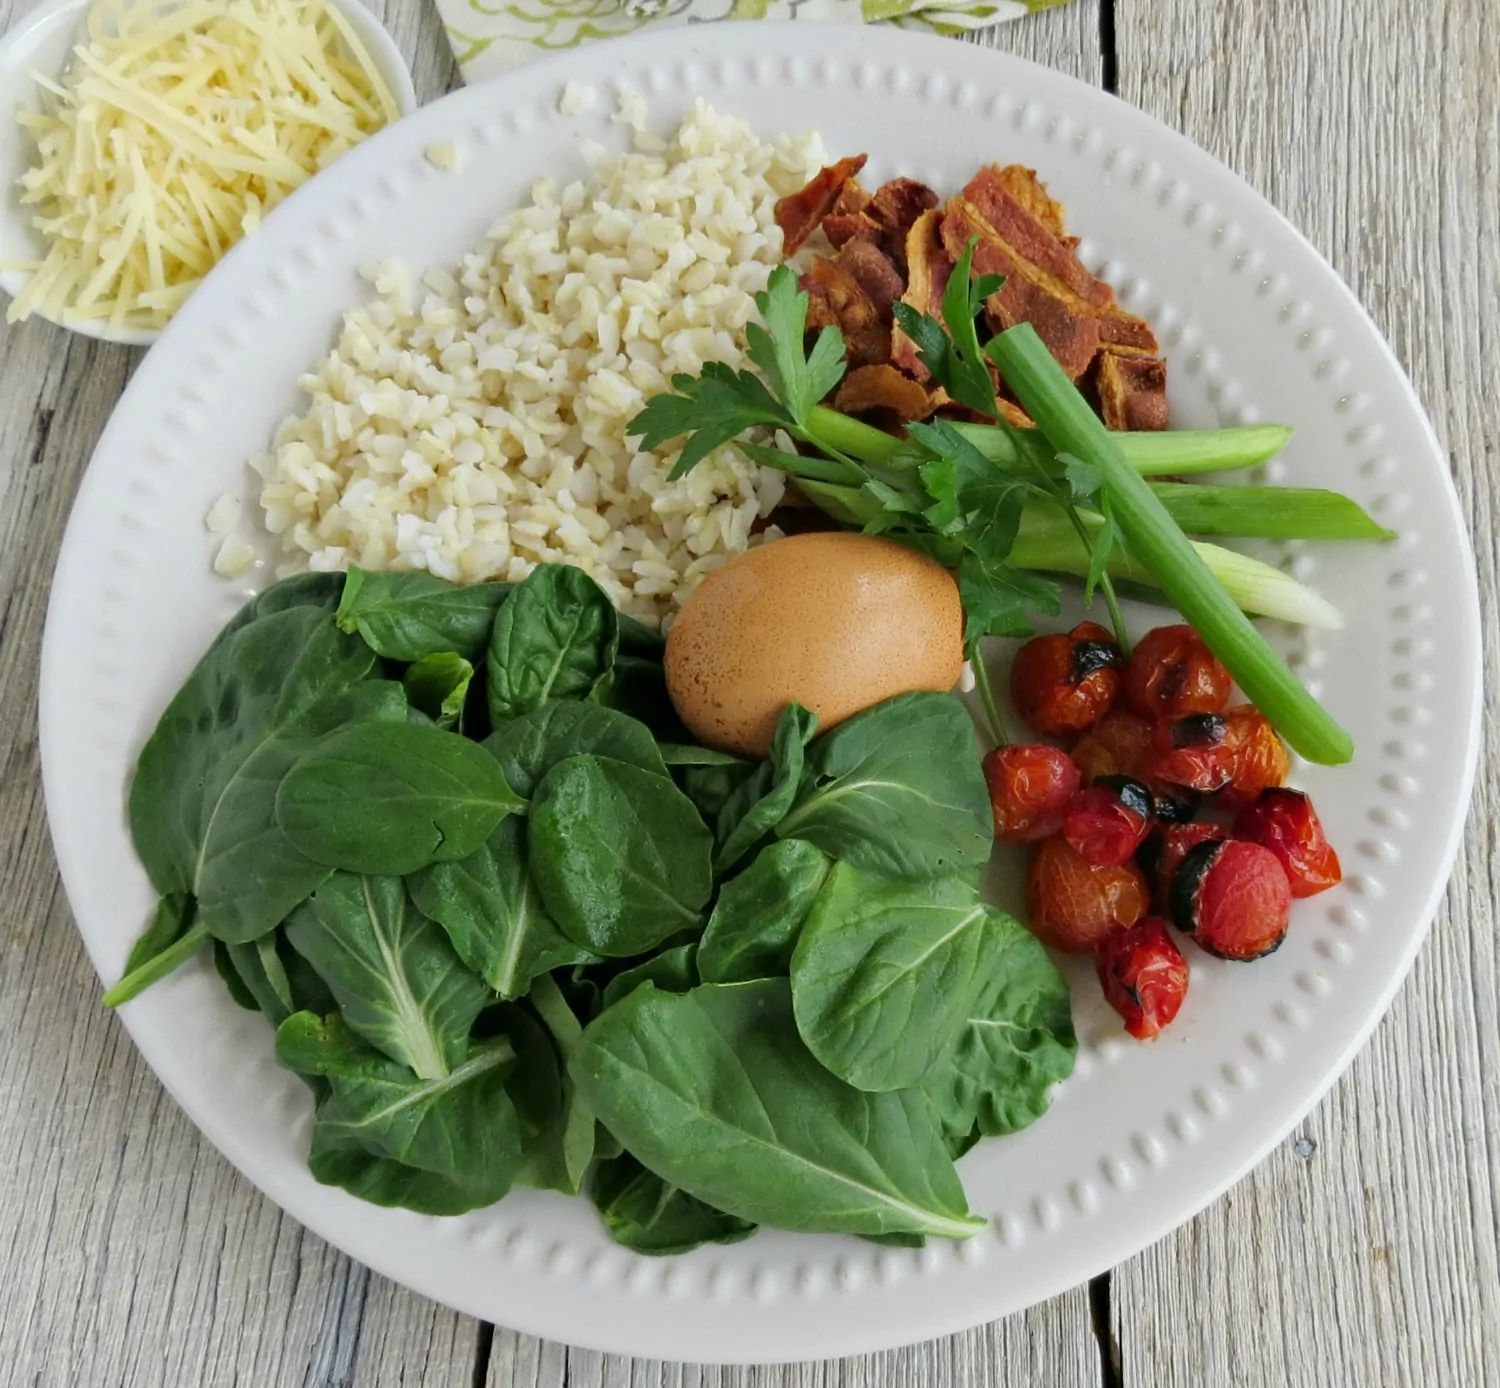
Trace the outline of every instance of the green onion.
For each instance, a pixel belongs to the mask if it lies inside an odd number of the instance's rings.
[[[1259,560],[1206,542],[1190,542],[1195,552],[1243,612],[1323,629],[1340,629],[1345,625],[1341,614],[1330,603],[1291,576]],[[1016,567],[1083,577],[1088,573],[1090,555],[1065,517],[1054,507],[1030,504],[1024,513],[1009,560]],[[1107,564],[1111,576],[1121,582],[1153,588],[1161,588],[1153,572],[1117,544]],[[1102,522],[1086,514],[1084,523],[1094,530]]]
[[[1172,483],[1151,483],[1150,488],[1179,527],[1189,534],[1275,539],[1394,540],[1395,533],[1381,526],[1352,499],[1327,489]]]
[[[1223,662],[1243,690],[1295,750],[1312,762],[1327,764],[1347,762],[1353,755],[1352,739],[1300,683],[1253,626],[1074,387],[1030,325],[1023,323],[997,336],[987,347],[1006,381],[1057,451],[1073,455],[1099,470],[1126,548],[1151,574],[1171,602]]]

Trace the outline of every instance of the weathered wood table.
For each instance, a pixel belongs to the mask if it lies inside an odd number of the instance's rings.
[[[431,1388],[737,1385],[870,1388],[1125,1385],[1136,1388],[1469,1386],[1500,1384],[1500,966],[1495,934],[1500,875],[1500,735],[1490,723],[1465,853],[1427,946],[1389,1016],[1335,1091],[1263,1165],[1208,1212],[1129,1263],[1029,1313],[951,1339],[860,1360],[745,1370],[655,1364],[575,1351],[467,1319],[396,1287],[324,1245],[249,1187],[183,1118],[105,1011],[59,886],[44,821],[35,733],[37,655],[52,566],[80,473],[139,355],[35,323],[0,331],[0,1382],[80,1388],[421,1384]],[[1496,601],[1500,420],[1500,53],[1487,0],[1319,0],[1079,0],[999,30],[985,40],[1111,88],[1205,146],[1257,185],[1342,271],[1411,372],[1444,441],[1476,544],[1487,614]],[[429,0],[377,0],[414,64],[419,95],[438,95],[457,79]],[[1495,630],[1485,629],[1490,706],[1500,685]],[[0,0],[0,27],[29,7],[28,0]]]

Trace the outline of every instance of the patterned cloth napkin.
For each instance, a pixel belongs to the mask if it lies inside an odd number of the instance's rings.
[[[726,20],[801,19],[858,23],[882,21],[949,34],[985,27],[1066,2],[1062,0],[436,0],[465,80],[473,82],[554,52],[599,39],[629,34],[650,25],[669,26]]]

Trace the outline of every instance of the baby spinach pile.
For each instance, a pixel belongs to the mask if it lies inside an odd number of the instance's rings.
[[[1049,1086],[1070,1072],[1075,1046],[1065,985],[1034,938],[978,895],[993,828],[973,725],[951,694],[909,693],[874,707],[821,736],[805,709],[787,707],[767,761],[753,765],[691,743],[667,700],[658,636],[623,616],[581,570],[543,565],[522,583],[455,587],[426,574],[302,575],[270,588],[229,622],[170,705],[142,753],[128,802],[132,836],[162,903],[107,1002],[120,1003],[206,948],[233,996],[275,1026],[277,1059],[307,1079],[317,1102],[309,1163],[317,1179],[379,1204],[449,1215],[497,1201],[516,1184],[591,1194],[614,1238],[639,1252],[668,1253],[744,1237],[760,1224],[915,1242],[927,1234],[963,1237],[975,1229],[953,1161],[982,1135],[1013,1132],[1044,1112]]]

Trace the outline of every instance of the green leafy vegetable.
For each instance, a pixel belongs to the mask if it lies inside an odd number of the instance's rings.
[[[509,584],[495,582],[457,586],[426,572],[370,572],[352,566],[347,573],[337,611],[338,628],[347,633],[358,633],[373,651],[385,658],[405,662],[417,662],[430,655],[453,652],[472,663],[480,659],[488,645],[497,613],[512,591]]]
[[[275,818],[275,799],[283,777],[314,743],[335,729],[357,721],[405,719],[406,703],[399,686],[376,680],[364,685],[376,658],[360,640],[339,633],[330,614],[316,607],[295,606],[250,622],[206,655],[168,707],[142,752],[130,791],[129,812],[133,840],[155,888],[164,895],[191,894],[198,901],[199,925],[228,942],[248,941],[272,930],[327,874],[328,868],[313,861],[285,836]]]
[[[420,910],[442,927],[462,961],[504,1000],[518,998],[526,994],[535,978],[556,968],[589,961],[594,956],[565,936],[547,911],[529,868],[525,820],[512,815],[499,823],[485,844],[462,860],[429,864],[407,878],[408,889]]]
[[[590,1024],[569,1067],[586,1101],[639,1161],[670,1184],[744,1221],[815,1232],[873,1233],[914,1232],[964,1238],[984,1225],[971,1216],[927,1099],[919,1090],[869,1095],[832,1077],[807,1050],[796,1032],[788,983],[780,979],[738,984],[703,985],[679,997],[643,985]]]
[[[324,1015],[337,1007],[333,994],[309,962],[289,944],[283,927],[248,944],[219,945],[233,979],[225,978],[233,991],[236,982],[249,998],[247,1005],[261,1011],[275,1028],[296,1011],[309,1011]]]
[[[596,954],[622,958],[646,952],[684,929],[696,927],[712,889],[711,836],[690,801],[666,778],[605,756],[590,755],[565,758],[550,770],[536,789],[529,820],[530,864],[548,910],[568,937]]]
[[[1067,985],[1037,939],[1005,913],[988,906],[978,971],[983,983],[954,1044],[922,1081],[950,1143],[962,1148],[978,1135],[1001,1135],[1022,1129],[1042,1115],[1048,1107],[1050,1087],[1070,1075],[1077,1050]]]
[[[310,607],[332,612],[338,607],[345,584],[345,574],[333,572],[305,572],[277,582],[244,604],[231,620],[220,630],[210,647],[210,651],[254,621],[297,607]]]
[[[778,838],[805,838],[833,857],[881,875],[925,877],[984,863],[993,845],[993,818],[973,723],[961,701],[951,694],[919,692],[892,698],[855,716],[810,744],[800,791],[793,807],[775,828]]]
[[[613,1239],[623,1246],[646,1255],[681,1254],[706,1243],[725,1244],[741,1241],[755,1231],[756,1225],[714,1209],[662,1180],[626,1153],[598,1165],[589,1191]]]
[[[495,621],[487,658],[488,702],[494,724],[533,710],[548,700],[588,698],[608,681],[616,658],[619,636],[618,617],[612,604],[599,586],[581,570],[567,565],[541,565],[517,587]]]
[[[415,908],[400,877],[359,876],[339,871],[313,893],[285,924],[286,935],[293,948],[310,962],[332,992],[347,1026],[369,1043],[425,1080],[441,1078],[464,1060],[473,1023],[490,998],[482,981],[464,968],[443,930]]]
[[[880,880],[842,862],[832,869],[806,920],[791,961],[791,986],[797,1026],[812,1053],[834,1074],[863,1091],[901,1090],[918,1082],[953,1043],[968,1018],[985,978],[979,968],[986,915],[973,880],[957,875],[926,880]]]
[[[548,975],[537,980],[531,996],[532,1005],[551,1036],[561,1061],[561,1099],[556,1141],[564,1189],[570,1193],[578,1193],[595,1151],[596,1120],[593,1111],[579,1094],[574,1080],[567,1068],[567,1063],[578,1048],[582,1035],[582,1027],[553,979]]]
[[[411,704],[429,717],[442,730],[460,730],[463,711],[474,669],[468,660],[454,652],[435,652],[422,658],[408,668],[403,677],[403,686]]]
[[[637,987],[648,981],[663,992],[685,993],[699,982],[696,958],[698,947],[694,942],[661,950],[636,966],[623,970],[610,979],[603,990],[602,1003],[605,1009],[625,997]]]
[[[423,1080],[359,1040],[337,1016],[324,1019],[305,1011],[289,1018],[277,1031],[277,1060],[302,1075],[326,1081],[327,1090],[318,1104],[309,1165],[319,1182],[338,1185],[375,1204],[401,1206],[431,1214],[455,1214],[496,1202],[508,1192],[522,1163],[522,1130],[505,1082],[515,1054],[508,1040],[499,1038],[476,1045],[462,1064],[440,1078]]]
[[[483,743],[499,763],[508,784],[522,797],[530,798],[548,771],[558,762],[570,756],[593,753],[625,762],[663,777],[669,775],[653,736],[644,725],[617,710],[590,703],[550,701],[503,724]]]
[[[722,887],[697,950],[696,964],[704,982],[727,983],[787,975],[799,931],[829,872],[829,859],[810,842],[790,838],[765,847],[746,868]]]
[[[778,825],[792,807],[802,778],[805,747],[816,732],[817,716],[793,702],[783,710],[774,733],[769,761],[760,764],[728,797],[718,815],[716,827],[717,849],[714,862],[715,873],[725,873]]]
[[[197,954],[211,939],[207,929],[196,921],[196,903],[187,894],[175,893],[161,898],[151,922],[131,950],[122,980],[104,994],[103,1003],[112,1009],[130,1000]]]
[[[340,729],[314,743],[283,778],[275,801],[276,822],[293,845],[311,861],[352,872],[403,875],[434,861],[455,861],[479,849],[505,815],[525,809],[525,802],[510,789],[495,759],[478,745],[437,728],[405,724],[360,724]]]

